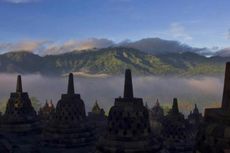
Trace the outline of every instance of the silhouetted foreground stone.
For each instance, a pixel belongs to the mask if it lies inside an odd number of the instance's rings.
[[[38,129],[39,128],[38,119],[36,112],[32,106],[32,105],[27,92],[23,92],[22,87],[21,78],[20,74],[17,79],[17,81],[16,92],[11,93],[9,100],[8,99],[6,110],[2,118],[1,130],[7,132],[16,132],[14,133],[23,132],[30,132]]]
[[[142,98],[135,98],[133,92],[133,88],[131,70],[126,70],[125,74],[124,91],[123,97],[116,98],[114,105],[110,110],[108,118],[104,115],[106,114],[96,101],[91,111],[86,117],[85,106],[80,94],[75,94],[74,86],[73,73],[69,74],[67,93],[62,95],[55,108],[53,104],[47,102],[39,111],[39,116],[35,111],[29,98],[28,93],[23,92],[21,79],[18,75],[16,91],[10,95],[5,113],[0,118],[0,153],[187,153],[197,150],[203,153],[220,153],[229,148],[230,144],[230,77],[230,64],[228,63],[226,69],[225,85],[224,90],[222,107],[218,109],[206,109],[205,114],[205,122],[203,125],[203,118],[196,105],[193,111],[189,115],[188,120],[185,119],[183,114],[179,111],[177,98],[174,98],[172,108],[165,116],[158,100],[155,106],[149,111],[143,104]],[[197,139],[197,144],[195,149],[195,138],[199,128],[200,128]]]
[[[195,149],[194,150],[195,142],[191,140],[194,140],[194,137],[191,135],[193,134],[189,124],[188,123],[185,119],[183,114],[179,112],[178,103],[177,98],[174,98],[173,101],[172,109],[169,112],[164,118],[163,123],[162,121],[163,126],[162,135],[163,135],[164,147],[171,153],[192,153]]]
[[[211,108],[205,109],[205,116],[204,114],[205,123],[198,133],[197,143],[197,147],[200,152],[203,153],[219,153],[230,152],[230,63],[229,61],[226,65],[225,78],[223,95],[222,104],[221,108]]]
[[[115,105],[111,109],[109,113],[107,130],[105,136],[101,137],[97,145],[97,153],[151,153],[158,152],[161,148],[161,146],[157,140],[151,137],[151,128],[150,130],[148,111],[143,105],[143,102],[141,98],[134,98],[133,95],[132,79],[130,70],[126,70],[125,77],[124,94],[124,98],[115,98]]]
[[[20,150],[23,152],[33,152],[34,149],[33,146],[38,143],[38,138],[40,134],[41,130],[41,125],[35,110],[33,108],[27,92],[23,92],[21,78],[20,74],[17,79],[17,81],[16,92],[11,93],[9,100],[8,99],[6,110],[4,114],[1,118],[1,122],[0,129],[1,134],[9,140],[9,141],[2,140],[9,143],[6,146],[5,144],[6,148],[11,148],[9,152],[19,152]],[[8,146],[10,145],[11,147]]]
[[[97,101],[96,101],[93,107],[91,112],[88,113],[88,119],[91,124],[92,125],[93,125],[96,131],[95,132],[97,139],[98,141],[98,139],[101,135],[105,133],[106,128],[107,124],[107,116],[106,118],[104,109],[100,108],[100,107]]]
[[[78,148],[80,148],[81,152],[88,152],[90,147],[94,142],[94,131],[89,123],[86,118],[85,107],[84,103],[79,94],[75,94],[74,87],[73,75],[72,72],[69,76],[68,90],[67,94],[63,94],[61,98],[57,103],[56,110],[48,124],[44,130],[42,143],[44,147],[42,152],[54,152],[59,150],[63,150],[63,152],[67,152],[72,150],[77,151]]]
[[[194,109],[191,113],[190,111],[190,114],[188,116],[188,120],[190,124],[198,128],[198,127],[203,121],[202,113],[200,113],[198,109],[196,103]]]
[[[55,108],[52,102],[52,99],[48,104],[48,102],[46,99],[45,105],[41,108],[39,109],[38,114],[39,118],[41,121],[44,127],[52,118],[52,116],[55,112]]]
[[[162,107],[161,107],[158,98],[156,102],[156,103],[149,111],[150,124],[151,128],[155,135],[159,135],[157,136],[161,135],[162,126],[162,122],[164,118],[164,111]]]

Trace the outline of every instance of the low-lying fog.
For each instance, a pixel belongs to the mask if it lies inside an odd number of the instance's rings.
[[[196,77],[192,78],[162,77],[152,77],[133,77],[134,93],[135,97],[142,97],[146,103],[147,102],[149,107],[152,107],[158,98],[161,104],[165,106],[171,104],[173,97],[177,97],[179,101],[179,105],[182,112],[187,114],[193,107],[194,103],[198,103],[197,104],[202,111],[204,107],[215,107],[219,105],[221,101],[223,88],[223,77]],[[87,112],[89,111],[97,99],[100,106],[102,106],[107,112],[114,102],[114,98],[124,95],[123,94],[124,75],[119,77],[101,78],[83,78],[75,77],[75,91],[80,94],[85,103]],[[46,99],[52,99],[55,104],[60,98],[62,93],[66,93],[67,89],[67,77],[46,77],[39,75],[22,75],[23,90],[28,92],[30,97],[37,97],[41,103],[44,103]],[[10,93],[15,91],[16,82],[17,74],[0,74],[0,99],[5,99],[9,97]]]

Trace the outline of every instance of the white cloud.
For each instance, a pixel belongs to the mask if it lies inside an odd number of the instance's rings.
[[[101,48],[105,48],[114,45],[114,42],[110,40],[106,39],[105,39],[89,38],[91,39],[81,40],[70,40],[60,44],[61,43],[56,43],[51,41],[41,40],[40,41],[36,40],[26,40],[14,43],[0,43],[0,52],[3,53],[11,51],[27,51],[42,55],[51,54],[59,54],[69,52],[76,50],[84,50],[96,48],[100,49]]]
[[[37,2],[39,0],[0,0],[2,1],[16,4],[25,3]]]
[[[185,28],[181,23],[175,22],[176,23],[172,23],[170,26],[170,32],[174,38],[181,39],[186,40],[184,41],[189,41],[193,39],[187,32]]]
[[[75,50],[85,50],[95,48],[104,48],[109,47],[115,44],[114,43],[114,42],[110,40],[106,39],[89,38],[91,39],[81,40],[71,40],[67,41],[62,44],[58,44],[54,43],[48,46],[45,52],[45,54],[59,54],[69,52]]]
[[[34,52],[36,53],[44,49],[50,42],[48,41],[39,41],[29,40],[26,40],[22,41],[14,43],[0,43],[0,52],[5,53],[3,52],[14,51],[25,51]]]

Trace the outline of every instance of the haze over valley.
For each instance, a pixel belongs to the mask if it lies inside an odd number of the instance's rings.
[[[223,81],[223,77],[196,77],[192,78],[170,77],[166,77],[148,76],[144,77],[133,75],[134,93],[135,96],[144,98],[144,102],[147,102],[148,106],[151,107],[153,106],[158,98],[162,105],[166,107],[170,107],[174,97],[177,97],[179,101],[179,106],[184,113],[188,114],[191,109],[193,109],[195,103],[199,106],[202,111],[204,107],[216,107],[220,105],[222,95]],[[91,110],[92,105],[93,105],[97,99],[99,103],[107,112],[114,103],[114,98],[116,98],[123,95],[123,87],[124,79],[123,75],[121,76],[102,78],[89,78],[75,77],[75,91],[81,94],[82,99],[85,101],[86,109],[87,111]],[[55,104],[60,98],[62,93],[67,93],[67,77],[48,77],[36,74],[32,75],[22,75],[23,90],[28,91],[30,97],[36,97],[43,106],[46,99],[48,100],[52,99]],[[10,92],[15,91],[16,82],[16,78],[17,74],[0,74],[0,92],[1,102],[5,102],[9,98]]]

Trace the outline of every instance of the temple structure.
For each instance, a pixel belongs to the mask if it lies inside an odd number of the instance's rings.
[[[191,140],[194,140],[192,132],[190,131],[191,129],[188,123],[185,119],[183,114],[179,112],[178,103],[177,99],[175,98],[174,97],[173,102],[172,108],[169,112],[165,117],[162,123],[163,124],[163,128],[162,132],[164,143],[164,147],[171,153],[192,153],[195,143],[195,142]]]
[[[33,107],[30,99],[27,92],[23,92],[21,78],[20,74],[17,79],[17,81],[16,92],[11,93],[10,97],[7,103],[6,110],[3,116],[1,117],[0,132],[2,136],[8,138],[11,143],[17,145],[15,146],[19,149],[16,150],[22,150],[23,152],[24,153],[28,153],[32,151],[34,146],[38,141],[38,138],[41,131],[40,127],[40,123],[38,118],[36,112]]]
[[[32,105],[27,92],[23,92],[21,78],[20,74],[17,79],[17,81],[16,92],[11,93],[10,97],[7,103],[6,110],[3,116],[2,117],[2,122],[1,127],[0,125],[2,131],[14,133],[12,132],[30,132],[34,130],[37,130],[39,126],[38,125],[38,118],[36,112],[32,106]]]
[[[55,111],[55,108],[52,102],[52,99],[48,104],[48,102],[46,99],[45,105],[43,107],[39,109],[38,114],[39,117],[42,122],[46,123],[51,119],[52,115]]]
[[[127,69],[125,73],[125,77],[124,94],[123,98],[120,97],[115,99],[115,104],[110,110],[108,120],[108,125],[107,130],[105,135],[101,137],[97,145],[97,153],[157,153],[161,149],[161,145],[159,143],[156,139],[151,137],[151,129],[149,124],[149,120],[148,111],[143,104],[143,100],[140,98],[135,98],[133,94],[132,78],[131,74],[131,70]]]
[[[92,114],[96,115],[100,115],[104,116],[105,114],[105,113],[104,109],[100,108],[99,103],[98,105],[97,99],[96,101],[93,107],[92,106],[92,110],[93,111],[89,112],[89,116]]]
[[[149,111],[149,113],[150,125],[152,129],[155,134],[160,134],[162,129],[162,121],[164,118],[164,113],[163,109],[160,105],[158,98],[156,102],[156,103]]]
[[[63,152],[63,153],[74,152],[88,153],[91,145],[93,144],[94,136],[94,131],[91,127],[86,118],[85,107],[84,103],[79,94],[75,94],[74,87],[73,73],[70,73],[69,76],[68,89],[67,94],[63,94],[61,98],[57,103],[56,110],[44,131],[43,136],[42,147],[42,153]]]
[[[104,134],[105,131],[107,126],[107,117],[106,117],[104,109],[100,108],[100,107],[97,101],[96,101],[93,107],[91,112],[88,113],[88,119],[92,126],[93,125],[95,129],[95,134],[97,138],[103,134]]]
[[[189,123],[195,126],[199,126],[203,121],[202,113],[200,113],[196,104],[195,105],[194,110],[191,112],[190,113],[188,116],[188,119]]]
[[[225,153],[230,152],[230,63],[229,61],[226,65],[225,77],[223,95],[221,108],[211,108],[205,109],[205,111],[204,118],[205,122],[203,126],[201,126],[205,128],[201,128],[197,136],[197,150],[202,153],[207,153],[205,152],[214,153]]]
[[[164,111],[162,107],[161,107],[158,98],[155,105],[154,105],[150,111],[150,118],[154,120],[159,120],[163,118],[164,116]]]

